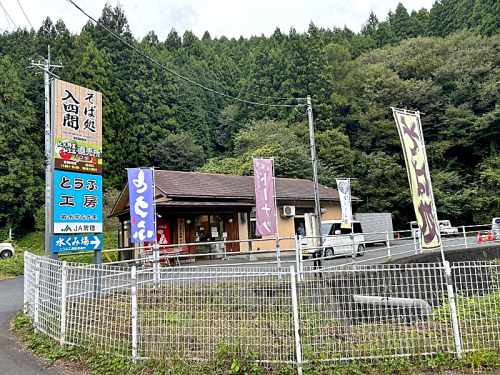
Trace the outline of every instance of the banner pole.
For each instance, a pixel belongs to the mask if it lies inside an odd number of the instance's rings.
[[[280,242],[279,233],[277,207],[278,209],[277,202],[277,194],[276,187],[275,170],[274,157],[271,157],[272,163],[273,186],[274,196],[275,215],[276,229],[276,243],[277,265],[279,269],[281,267],[280,250]]]
[[[313,171],[314,198],[315,204],[316,226],[316,231],[315,236],[319,239],[318,244],[321,250],[323,245],[323,240],[321,236],[321,218],[318,182],[317,163],[314,134],[313,117],[311,96],[309,94],[307,97],[307,109],[310,139],[311,156]],[[324,265],[324,259],[322,255],[320,258],[320,266],[323,267]]]

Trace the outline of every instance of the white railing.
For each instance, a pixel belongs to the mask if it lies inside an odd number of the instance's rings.
[[[185,362],[214,361],[221,346],[233,357],[249,354],[259,362],[294,364],[300,373],[302,364],[318,361],[371,360],[377,358],[448,353],[458,356],[462,353],[481,349],[500,350],[500,265],[494,262],[457,263],[450,267],[446,264],[365,265],[358,263],[326,268],[303,266],[302,277],[297,277],[294,265],[280,268],[255,265],[224,267],[160,267],[156,273],[151,267],[105,265],[85,265],[57,261],[25,253],[25,307],[37,330],[45,333],[62,344],[89,347],[135,360],[148,359],[180,359]]]

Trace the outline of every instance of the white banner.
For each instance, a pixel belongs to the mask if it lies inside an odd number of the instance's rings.
[[[342,214],[341,221],[342,219],[341,228],[351,228],[352,216],[351,200],[350,181],[349,179],[336,179],[337,185],[341,206],[341,212]]]

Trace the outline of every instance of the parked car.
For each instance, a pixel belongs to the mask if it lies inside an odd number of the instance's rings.
[[[452,235],[456,237],[458,236],[458,230],[456,227],[452,227],[451,222],[448,220],[438,220],[438,223],[440,231],[441,236],[448,236]]]
[[[500,239],[500,217],[498,217],[492,219],[492,234],[493,238],[497,240]]]
[[[12,257],[14,254],[14,248],[12,244],[13,243],[0,243],[0,258],[2,259],[6,259]]]
[[[359,221],[353,221],[351,228],[341,228],[341,220],[330,220],[321,222],[321,233],[323,240],[323,245],[320,249],[308,246],[308,238],[302,238],[302,254],[305,259],[310,255],[316,254],[322,250],[322,256],[326,258],[331,258],[338,255],[352,254],[354,249],[357,256],[361,256],[364,255],[365,247],[365,240],[361,224]]]

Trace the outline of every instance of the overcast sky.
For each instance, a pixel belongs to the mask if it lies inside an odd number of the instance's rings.
[[[261,35],[270,36],[278,26],[283,33],[288,34],[291,27],[300,33],[307,31],[310,21],[319,27],[329,28],[346,26],[354,32],[359,32],[362,25],[367,19],[370,11],[374,12],[381,21],[385,20],[389,10],[395,10],[399,0],[210,0],[108,0],[113,7],[120,3],[123,7],[132,32],[136,38],[142,38],[151,30],[155,31],[162,42],[173,27],[181,36],[186,30],[190,30],[200,38],[208,30],[212,38],[224,36],[229,38],[242,36],[248,38],[253,35]],[[67,0],[0,0],[0,32],[11,31],[16,27],[30,27],[30,23],[37,31],[47,15],[54,23],[61,18],[71,32],[80,33],[82,27],[89,19]],[[98,19],[107,0],[72,0],[93,18]],[[414,9],[418,11],[423,7],[429,10],[436,0],[401,0],[410,13]]]

